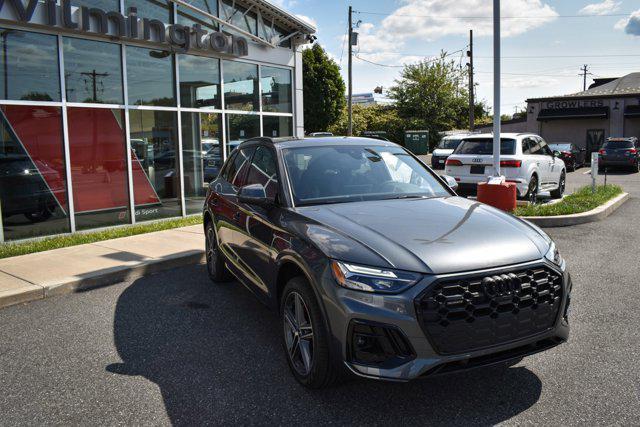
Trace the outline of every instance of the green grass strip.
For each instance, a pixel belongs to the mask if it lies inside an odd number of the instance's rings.
[[[518,207],[513,214],[525,217],[532,216],[546,216],[567,215],[585,212],[594,209],[619,195],[623,192],[622,188],[616,185],[597,185],[595,195],[592,191],[591,186],[586,186],[581,188],[572,194],[567,196],[561,201],[557,203],[548,205],[533,205]]]
[[[199,224],[202,223],[202,217],[197,215],[184,218],[153,222],[120,227],[98,231],[55,236],[30,241],[11,243],[4,243],[0,244],[0,259],[21,255],[45,251],[118,238],[165,230]]]

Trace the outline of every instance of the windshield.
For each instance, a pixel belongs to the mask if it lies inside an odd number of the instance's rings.
[[[571,151],[571,145],[569,144],[550,144],[549,147],[554,151]]]
[[[327,203],[419,197],[441,197],[451,195],[438,179],[401,147],[331,146],[325,147],[297,147],[283,150],[285,163],[290,182],[295,203],[300,206]]]
[[[471,139],[463,140],[454,152],[453,154],[472,155],[489,155],[493,154],[493,139],[489,138],[483,138],[479,139]],[[501,155],[511,155],[515,154],[516,141],[513,139],[502,138],[501,141]]]
[[[462,140],[461,138],[455,138],[457,139],[450,138],[446,138],[441,141],[437,147],[437,148],[442,149],[456,149]]]
[[[607,141],[604,146],[604,148],[609,149],[624,149],[633,148],[634,146],[632,141],[622,140],[614,140],[610,141]]]

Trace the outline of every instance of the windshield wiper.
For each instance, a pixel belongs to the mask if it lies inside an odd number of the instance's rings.
[[[389,197],[384,198],[384,200],[406,199],[414,199],[431,198],[430,196],[420,195],[400,194],[402,195],[397,195]]]

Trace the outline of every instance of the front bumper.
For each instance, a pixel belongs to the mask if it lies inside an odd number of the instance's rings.
[[[571,281],[569,274],[546,261],[537,261],[512,267],[524,268],[543,265],[552,268],[562,276],[562,297],[557,316],[552,327],[542,332],[516,340],[485,348],[453,354],[443,354],[437,351],[421,326],[415,305],[416,299],[436,282],[456,275],[427,276],[420,282],[402,294],[396,295],[373,294],[349,290],[336,286],[330,273],[323,275],[324,301],[330,328],[334,337],[335,346],[347,368],[355,374],[364,377],[394,381],[406,381],[421,377],[504,362],[546,350],[566,341],[569,335],[569,324],[565,316],[570,299]],[[353,360],[352,343],[353,322],[384,325],[400,332],[412,350],[409,357],[400,358],[390,365],[359,363]],[[477,272],[488,275],[501,273],[505,268]]]

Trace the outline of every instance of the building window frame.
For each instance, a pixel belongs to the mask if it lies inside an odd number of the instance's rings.
[[[292,117],[293,135],[296,135],[296,94],[295,67],[243,58],[232,58],[233,61],[251,64],[258,66],[258,111],[245,111],[226,108],[224,93],[224,60],[229,58],[213,55],[198,55],[219,59],[220,87],[221,99],[220,108],[207,107],[199,108],[181,107],[180,95],[179,63],[180,55],[172,52],[174,74],[173,89],[176,99],[176,106],[133,105],[129,103],[127,67],[127,46],[153,48],[149,43],[126,40],[112,41],[92,34],[72,35],[77,38],[112,43],[120,46],[123,93],[124,104],[113,104],[68,102],[66,96],[63,43],[63,38],[69,35],[62,32],[7,23],[3,27],[23,31],[56,36],[56,45],[58,52],[59,86],[61,93],[61,101],[0,100],[0,105],[46,106],[60,107],[62,111],[63,147],[64,152],[67,190],[69,227],[70,232],[61,234],[71,234],[77,232],[75,221],[75,208],[73,202],[73,183],[71,171],[68,120],[67,108],[87,108],[120,109],[124,111],[124,127],[127,156],[126,166],[130,216],[129,224],[136,224],[134,191],[132,175],[130,124],[130,110],[170,111],[177,114],[177,129],[178,155],[176,167],[180,178],[179,186],[182,217],[187,217],[185,199],[182,146],[181,113],[185,112],[196,113],[220,113],[221,127],[220,131],[223,161],[231,154],[227,152],[227,114],[259,116],[260,126],[260,135],[264,136],[264,116]],[[263,112],[262,87],[262,66],[288,69],[292,74],[291,94],[292,112]],[[5,242],[2,216],[0,214],[0,243]],[[172,3],[172,15],[175,22],[178,13],[176,5]],[[124,13],[124,0],[119,0],[120,12]],[[36,237],[14,241],[26,241],[42,238]],[[218,17],[221,12],[221,1],[218,1]],[[108,229],[122,227],[122,225],[108,226]],[[105,228],[96,228],[91,231],[97,231]]]

